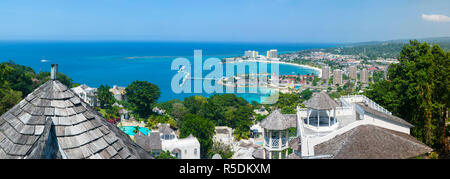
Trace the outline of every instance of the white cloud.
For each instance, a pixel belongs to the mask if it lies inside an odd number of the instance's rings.
[[[436,14],[422,14],[422,19],[427,20],[425,21],[441,22],[448,22],[450,21],[450,17],[444,15]]]

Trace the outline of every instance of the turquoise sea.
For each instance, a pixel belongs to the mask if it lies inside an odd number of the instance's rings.
[[[144,80],[158,85],[162,93],[159,101],[165,101],[176,98],[183,99],[188,96],[197,95],[208,96],[212,94],[202,93],[185,93],[177,94],[172,91],[171,86],[172,77],[178,72],[170,69],[171,65],[173,59],[180,57],[185,57],[193,63],[194,50],[202,50],[203,56],[203,61],[211,57],[222,59],[227,57],[242,56],[246,50],[258,50],[263,56],[267,50],[274,49],[278,49],[279,53],[283,53],[297,51],[305,49],[334,47],[334,44],[307,44],[285,43],[242,43],[220,42],[120,42],[106,41],[102,42],[52,41],[0,41],[0,62],[12,60],[18,64],[32,67],[36,72],[43,71],[50,71],[50,64],[55,63],[59,65],[59,71],[64,73],[74,80],[75,83],[86,84],[92,87],[97,87],[103,84],[122,86],[125,87],[133,81],[138,80]],[[289,65],[279,64],[280,74],[308,74],[315,73],[315,70]],[[249,101],[255,100],[259,102],[261,94],[247,93],[245,94],[237,94]],[[203,71],[203,75],[207,75],[209,71]],[[42,63],[42,59],[48,60]],[[270,63],[268,67],[270,72]]]

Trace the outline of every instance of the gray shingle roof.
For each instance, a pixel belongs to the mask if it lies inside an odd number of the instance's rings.
[[[151,132],[149,136],[146,136],[140,132],[139,132],[134,135],[137,144],[142,147],[142,148],[148,152],[150,152],[153,150],[161,150],[162,148],[160,134],[159,132]]]
[[[328,94],[321,92],[315,92],[310,99],[304,102],[305,106],[308,108],[318,110],[328,110],[333,109],[339,106],[334,100],[330,98]]]
[[[101,115],[82,100],[70,89],[57,80],[50,80],[45,83],[36,89],[18,104],[5,113],[0,118],[0,158],[67,158],[71,159],[86,158],[152,158],[147,152],[133,142],[127,135],[114,125],[106,121]]]
[[[296,127],[296,115],[286,114],[281,114],[279,110],[275,110],[269,115],[264,119],[261,122],[261,127],[262,127],[269,130],[283,130],[287,129],[291,127]]]
[[[382,118],[396,122],[410,127],[414,127],[413,125],[402,119],[396,116],[384,113],[379,111],[372,108],[371,108],[363,103],[357,103],[358,106],[362,108],[361,109],[368,113]]]
[[[299,151],[301,151],[301,137],[297,137],[289,141],[289,147],[294,150]]]
[[[410,158],[422,155],[432,151],[432,149],[419,141],[412,136],[405,133],[395,131],[371,125],[362,125],[364,126],[359,126],[343,134],[339,135],[328,141],[322,143],[315,146],[315,155],[331,155],[335,158],[342,159],[403,159]]]
[[[162,134],[164,135],[166,134],[170,134],[174,133],[174,130],[170,128],[170,125],[168,124],[161,124],[159,127],[158,131]]]

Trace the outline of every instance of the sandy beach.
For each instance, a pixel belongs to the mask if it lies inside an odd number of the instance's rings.
[[[302,67],[312,69],[318,72],[318,77],[321,78],[322,76],[322,70],[320,68],[304,65],[299,64],[291,63],[280,61],[261,60],[237,60],[229,63],[236,63],[249,62],[253,62],[270,63],[274,63],[290,65]],[[225,63],[227,63],[226,61]]]

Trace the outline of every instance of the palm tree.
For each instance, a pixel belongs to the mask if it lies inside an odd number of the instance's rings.
[[[139,126],[136,126],[134,130],[133,129],[133,133],[137,133],[139,130]]]

